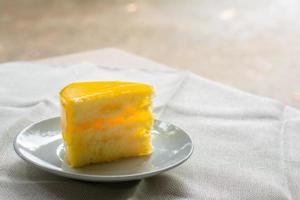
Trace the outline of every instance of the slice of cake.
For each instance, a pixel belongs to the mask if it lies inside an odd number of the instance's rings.
[[[62,108],[62,114],[61,118],[63,139],[65,144],[66,153],[66,157],[71,167],[78,167],[94,163],[107,162],[127,157],[147,155],[151,154],[152,150],[150,129],[153,123],[153,116],[151,110],[151,101],[153,90],[151,86],[144,84],[128,82],[83,82],[73,83],[63,88],[60,93],[60,97]]]

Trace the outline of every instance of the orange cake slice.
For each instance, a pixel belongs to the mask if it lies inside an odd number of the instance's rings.
[[[67,162],[73,167],[78,167],[94,163],[107,162],[127,157],[147,155],[151,154],[152,150],[150,129],[153,123],[153,116],[151,110],[151,102],[153,93],[153,89],[150,85],[130,82],[121,82],[115,81],[113,82],[84,82],[72,83],[61,90],[60,95],[60,99],[62,107],[61,121],[63,138],[65,146]]]

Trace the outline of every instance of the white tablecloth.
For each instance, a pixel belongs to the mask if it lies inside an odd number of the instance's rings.
[[[205,79],[190,72],[173,70],[166,67],[151,69],[149,62],[143,68],[143,62],[139,62],[139,68],[133,65],[124,67],[112,66],[101,66],[97,64],[53,64],[17,62],[0,65],[0,198],[5,200],[24,199],[32,200],[37,199],[62,199],[66,200],[87,199],[254,199],[300,199],[300,112],[277,101],[249,94]],[[86,81],[89,80],[126,80],[143,82],[152,84],[156,90],[154,109],[157,117],[175,124],[188,132],[192,138],[195,146],[193,155],[187,162],[177,168],[153,177],[138,181],[117,183],[91,183],[72,180],[47,173],[25,162],[14,153],[12,142],[15,135],[30,123],[51,117],[59,114],[58,92],[65,85],[74,81]]]

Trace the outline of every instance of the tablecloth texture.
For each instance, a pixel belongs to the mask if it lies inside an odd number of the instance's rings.
[[[300,199],[300,112],[277,101],[249,94],[233,88],[207,80],[190,72],[174,70],[166,68],[161,69],[104,67],[95,64],[47,65],[39,63],[17,62],[0,65],[0,198],[5,200],[24,199],[32,200],[39,199],[47,200],[54,199],[74,200],[79,199],[254,199]],[[138,181],[115,183],[93,183],[76,181],[47,173],[25,162],[14,153],[12,142],[15,135],[29,124],[40,120],[59,115],[58,91],[69,82],[91,80],[123,80],[143,82],[151,84],[155,87],[156,91],[154,106],[156,117],[175,124],[188,132],[194,143],[194,153],[186,163],[172,170],[153,177]]]

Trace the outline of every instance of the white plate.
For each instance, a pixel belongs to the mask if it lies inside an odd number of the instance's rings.
[[[126,181],[140,179],[147,177],[152,176],[175,167],[181,164],[191,156],[193,149],[193,147],[191,139],[184,131],[173,125],[156,119],[154,125],[152,132],[153,153],[149,156],[124,159],[108,163],[100,164],[96,164],[81,168],[70,168],[64,160],[64,150],[60,127],[60,119],[58,117],[45,120],[32,124],[19,133],[14,140],[14,147],[17,154],[26,161],[40,168],[55,174],[71,178],[89,181]]]

